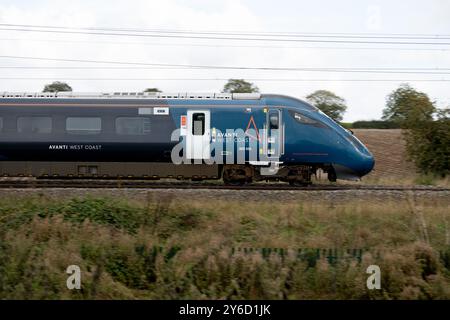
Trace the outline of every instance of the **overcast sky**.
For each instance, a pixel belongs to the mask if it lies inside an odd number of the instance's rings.
[[[172,0],[82,1],[51,0],[47,1],[0,0],[0,23],[9,24],[46,25],[83,28],[90,27],[145,29],[167,29],[209,31],[325,33],[429,34],[449,36],[445,43],[450,43],[450,1],[441,0],[417,1],[295,1],[242,0],[218,1],[203,0],[181,1]],[[353,44],[293,42],[270,42],[230,40],[164,38],[31,32],[0,30],[0,55],[110,61],[200,65],[299,68],[306,67],[329,68],[423,68],[450,69],[450,45]],[[263,93],[280,93],[302,98],[317,89],[328,89],[346,99],[349,108],[343,120],[350,121],[380,118],[387,94],[400,85],[400,81],[360,82],[340,81],[347,79],[379,79],[383,80],[428,79],[450,79],[450,75],[339,73],[296,71],[157,69],[96,70],[84,69],[0,69],[0,78],[29,77],[62,79],[79,78],[219,78],[329,79],[334,81],[305,81],[299,82],[253,81]],[[219,92],[226,81],[218,81],[66,80],[77,91],[140,91],[148,87],[157,87],[167,92]],[[450,105],[450,82],[441,81],[433,82],[408,81],[417,89],[425,92],[441,107]],[[49,80],[0,79],[0,91],[40,91]],[[28,66],[32,67],[53,66],[99,66],[99,64],[0,58],[0,66]],[[1,25],[0,29],[12,29]],[[336,38],[323,38],[330,41]]]

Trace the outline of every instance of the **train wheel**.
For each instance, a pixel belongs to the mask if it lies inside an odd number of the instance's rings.
[[[235,166],[231,165],[231,166],[226,167],[223,172],[223,180],[226,185],[235,186],[241,186],[245,185],[250,182],[251,182],[252,178],[247,171],[245,171],[249,169],[244,166],[235,165]]]
[[[287,179],[290,185],[296,187],[304,187],[309,185],[312,184],[311,178],[312,174],[312,171],[310,167],[306,166],[294,166],[296,167],[291,167]]]
[[[328,173],[328,180],[331,182],[336,182],[337,178],[336,172],[335,172],[334,168],[330,168],[332,169],[329,169],[327,173]]]

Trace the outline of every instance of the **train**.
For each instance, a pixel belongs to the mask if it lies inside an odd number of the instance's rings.
[[[10,177],[63,178],[112,178],[202,180],[222,180],[227,184],[243,185],[256,181],[280,181],[295,185],[310,184],[312,176],[320,170],[328,175],[330,182],[338,179],[357,180],[368,173],[374,168],[374,157],[360,140],[317,108],[303,100],[283,95],[251,93],[213,93],[209,94],[137,92],[90,93],[62,92],[52,93],[0,92],[0,176]]]

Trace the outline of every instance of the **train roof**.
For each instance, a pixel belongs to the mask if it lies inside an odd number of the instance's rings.
[[[0,99],[11,100],[17,101],[23,99],[35,101],[43,100],[47,103],[51,103],[60,100],[73,100],[77,99],[91,102],[98,99],[110,101],[120,101],[131,100],[143,102],[147,100],[168,100],[174,105],[187,100],[191,103],[197,101],[202,104],[208,101],[214,101],[220,104],[232,104],[236,103],[253,104],[258,100],[258,104],[275,104],[300,107],[305,109],[314,110],[318,110],[314,106],[299,99],[289,96],[274,94],[246,93],[191,93],[187,92],[177,93],[147,92],[0,92]]]
[[[82,99],[136,99],[167,99],[182,100],[186,99],[205,100],[258,100],[262,97],[260,93],[191,93],[187,92],[177,93],[147,92],[0,92],[0,98],[45,98],[49,99],[54,98],[71,99],[69,98]]]

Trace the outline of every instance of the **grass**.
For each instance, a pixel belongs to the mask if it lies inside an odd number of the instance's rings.
[[[41,197],[0,199],[0,299],[267,299],[450,299],[450,238],[448,201],[422,202],[411,198],[407,201],[370,204],[359,202],[337,205],[307,203],[205,202],[181,202],[166,198],[156,198],[144,203],[107,198],[78,198],[56,201]],[[79,265],[82,271],[82,290],[67,290],[65,269],[72,264]],[[382,290],[368,290],[366,268],[372,264],[379,265],[382,272]],[[363,253],[358,259],[344,252],[336,260],[326,255],[316,256],[316,249],[361,249]],[[264,255],[257,250],[245,252],[239,248],[285,248],[288,253]],[[308,248],[301,258],[296,254],[300,248]]]
[[[369,175],[364,177],[359,181],[354,182],[344,181],[339,181],[340,184],[357,184],[374,185],[397,186],[432,186],[450,188],[450,180],[448,176],[443,178],[435,175],[430,174],[410,173],[411,174],[400,177],[392,176],[383,176]]]

